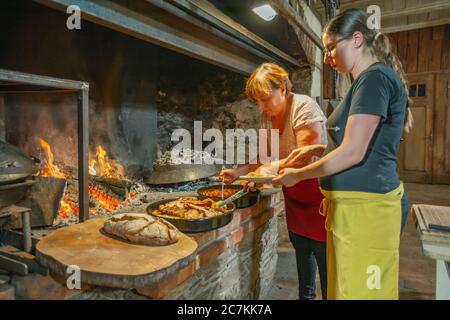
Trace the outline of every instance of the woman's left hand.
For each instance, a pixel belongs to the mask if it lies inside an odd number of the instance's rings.
[[[302,180],[299,169],[290,168],[286,168],[281,170],[280,170],[279,174],[272,180],[273,184],[281,184],[287,187],[289,187],[293,186]]]

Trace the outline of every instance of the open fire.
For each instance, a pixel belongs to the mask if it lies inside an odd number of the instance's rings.
[[[40,146],[44,153],[45,158],[42,160],[39,175],[44,176],[50,176],[67,180],[68,186],[60,203],[60,208],[58,214],[58,219],[67,219],[79,215],[78,204],[76,195],[71,193],[71,185],[74,185],[77,178],[75,172],[61,164],[56,164],[54,155],[50,144],[40,137],[39,142]],[[125,171],[123,166],[115,160],[109,158],[105,149],[101,146],[97,146],[96,151],[95,158],[91,158],[89,162],[89,172],[91,176],[96,176],[120,180],[125,178]],[[90,199],[90,213],[95,215],[102,213],[111,213],[117,210],[121,203],[125,203],[127,199],[123,200],[110,194],[98,185],[90,183],[88,188]],[[129,193],[128,196],[132,198],[135,194]]]
[[[100,144],[96,149],[96,159],[89,159],[89,174],[94,175],[112,178],[121,179],[125,178],[125,170],[123,166],[118,162],[114,160],[108,158],[107,154],[104,148]]]

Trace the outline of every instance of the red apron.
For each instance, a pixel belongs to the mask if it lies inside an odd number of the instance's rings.
[[[324,197],[320,191],[318,179],[311,179],[302,181],[291,187],[287,187],[283,186],[283,190],[285,201],[287,227],[289,231],[304,237],[319,241],[326,242],[325,217],[319,214],[319,209],[321,202]]]

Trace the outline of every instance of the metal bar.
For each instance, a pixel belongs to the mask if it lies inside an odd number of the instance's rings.
[[[36,260],[34,256],[30,254],[20,250],[10,245],[5,245],[0,247],[0,254],[3,256],[22,263],[26,265],[30,273],[37,273],[46,276],[49,274],[49,269],[39,264]]]
[[[23,211],[21,214],[22,218],[22,222],[23,240],[23,251],[30,253],[32,249],[31,229],[30,216],[30,211]]]
[[[28,273],[28,266],[25,264],[5,256],[1,253],[0,254],[0,269],[2,269],[13,273],[22,276],[26,276]]]
[[[256,66],[266,60],[238,46],[215,35],[208,29],[200,29],[191,23],[187,23],[174,15],[155,6],[151,16],[142,14],[107,0],[88,1],[84,0],[33,0],[39,3],[60,10],[65,10],[70,5],[78,5],[82,12],[82,18],[120,32],[137,38],[216,65],[246,75],[250,74]]]
[[[51,88],[50,87],[31,85],[9,85],[1,84],[0,87],[0,93],[4,94],[23,93],[34,93],[45,92],[43,93],[52,92],[76,92],[76,89]]]
[[[79,171],[78,169],[79,197],[79,223],[89,219],[89,200],[88,187],[89,183],[88,166],[88,146],[89,142],[88,127],[88,95],[89,89],[87,85],[81,91],[78,96],[78,163]]]
[[[84,83],[82,82],[70,80],[54,78],[46,76],[39,76],[32,74],[25,73],[3,69],[0,69],[0,81],[9,81],[21,83],[48,87],[53,88],[58,88],[74,90],[79,90],[83,87]]]

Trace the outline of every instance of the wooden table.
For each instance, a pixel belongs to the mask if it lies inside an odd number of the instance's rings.
[[[165,246],[150,246],[131,243],[116,237],[105,234],[102,229],[106,218],[98,218],[67,227],[58,229],[39,241],[36,248],[36,258],[40,263],[61,276],[67,277],[68,270],[72,270],[74,266],[80,270],[81,282],[89,284],[115,288],[136,288],[155,283],[174,271],[190,263],[198,246],[196,242],[187,236],[180,233],[179,242]]]
[[[430,223],[431,224],[450,226],[450,207],[427,205],[413,205],[412,207],[413,217],[415,217],[417,229],[422,245],[423,253],[427,256],[436,260],[436,300],[450,300],[450,232],[434,230],[429,228]]]

